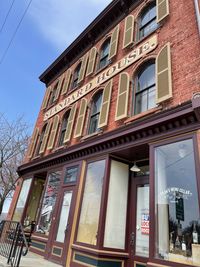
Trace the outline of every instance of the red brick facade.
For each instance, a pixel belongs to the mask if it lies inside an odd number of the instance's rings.
[[[81,99],[77,100],[77,108],[70,140],[63,146],[58,146],[63,115],[72,105],[56,113],[60,117],[53,149],[46,150],[39,155],[27,156],[25,164],[19,167],[19,172],[24,179],[29,176],[36,177],[38,173],[44,176],[52,170],[62,168],[66,164],[94,160],[97,156],[108,157],[114,156],[130,162],[148,157],[150,166],[150,176],[155,175],[149,148],[154,146],[154,143],[161,142],[162,139],[169,140],[179,139],[186,135],[191,136],[195,133],[199,144],[199,107],[193,104],[193,95],[200,93],[200,37],[196,17],[194,1],[181,0],[177,1],[169,0],[169,13],[158,25],[157,29],[138,41],[138,27],[141,13],[153,0],[146,1],[134,1],[132,5],[129,1],[125,1],[128,6],[116,18],[109,30],[105,30],[98,38],[92,40],[92,46],[90,45],[67,66],[62,66],[58,72],[59,64],[62,60],[62,56],[41,76],[41,80],[46,80],[47,88],[55,86],[59,78],[70,68],[73,73],[83,57],[94,45],[97,49],[98,53],[96,60],[97,67],[99,55],[102,45],[107,38],[112,35],[114,27],[119,24],[119,35],[117,53],[111,60],[110,64],[106,66],[105,70],[125,57],[133,50],[150,39],[156,34],[158,43],[155,49],[140,58],[122,71],[128,73],[130,79],[128,105],[128,115],[120,120],[115,120],[119,84],[120,72],[114,76],[107,125],[98,132],[88,136],[88,128],[91,103],[94,95],[97,91],[105,88],[108,80],[95,88],[84,96],[87,101],[87,109],[84,121],[82,136],[77,138],[74,137],[80,107]],[[172,97],[160,103],[155,107],[136,115],[132,111],[134,78],[140,67],[151,59],[157,60],[159,53],[168,42],[170,44],[172,87]],[[73,223],[70,234],[71,238],[66,241],[69,246],[65,259],[67,266],[77,267],[81,265],[81,260],[71,260],[79,252],[101,261],[105,258],[123,262],[120,266],[147,266],[151,267],[166,266],[164,261],[152,258],[154,247],[150,248],[150,259],[141,259],[137,256],[133,263],[130,257],[129,242],[130,229],[128,219],[127,223],[126,250],[105,249],[102,244],[103,236],[96,247],[85,246],[76,242],[77,226],[80,214],[81,199],[78,192],[75,213],[72,217]],[[123,49],[123,40],[125,24],[125,20],[128,15],[133,15],[135,23],[133,45]],[[44,118],[45,114],[51,107],[40,110],[35,128],[39,128],[40,135],[45,122]],[[81,89],[104,70],[100,70],[85,78],[75,90]],[[108,182],[105,183],[101,210],[107,204]],[[102,237],[104,233],[105,221],[105,212],[101,211],[103,216],[99,225]],[[50,241],[46,241],[45,249],[38,251],[36,248],[32,250],[48,257],[47,248]],[[120,1],[113,1],[101,16],[105,16],[112,6],[117,5]],[[53,106],[58,104],[67,97],[68,93],[64,95],[59,95],[58,100],[54,102]],[[14,206],[19,193],[17,189],[9,215],[14,212]],[[169,266],[180,267],[181,263],[173,259]],[[82,174],[76,188],[82,189]],[[43,242],[41,237],[36,235],[35,240],[39,242]],[[57,258],[51,255],[50,259],[60,262]],[[168,2],[168,1],[157,1],[157,3]],[[154,186],[150,180],[150,188]],[[150,208],[150,215],[154,210]],[[100,266],[92,264],[86,266]],[[154,237],[150,237],[151,243]],[[81,174],[86,171],[82,169]],[[53,120],[54,116],[48,120]],[[198,162],[198,157],[194,160]]]

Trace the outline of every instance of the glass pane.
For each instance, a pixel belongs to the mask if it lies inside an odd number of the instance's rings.
[[[149,255],[149,185],[144,185],[146,186],[138,187],[137,190],[137,206],[136,225],[136,255],[141,256],[148,257]]]
[[[22,214],[24,209],[29,191],[32,179],[31,177],[30,179],[28,179],[24,180],[19,197],[17,203],[14,214],[12,220],[15,221],[20,221],[21,219]]]
[[[92,245],[96,245],[97,239],[97,235],[99,219],[100,207],[101,203],[101,199],[103,180],[105,168],[105,160],[98,161],[88,164],[85,187],[84,192],[81,210],[77,239],[77,241],[90,244]]]
[[[78,170],[78,166],[74,166],[76,167],[71,167],[66,169],[65,177],[64,179],[64,183],[66,183],[75,182],[77,179]]]
[[[147,110],[147,92],[149,91],[143,91],[143,92],[136,95],[135,111],[135,114],[138,114]]]
[[[94,133],[97,131],[98,127],[99,113],[95,115],[96,116],[91,117],[89,130],[89,134]]]
[[[156,148],[155,153],[155,173],[156,185],[155,192],[156,230],[156,257],[161,259],[192,265],[200,266],[200,222],[198,198],[194,156],[193,142],[192,139],[161,146]]]
[[[64,195],[61,211],[60,217],[58,230],[57,234],[56,241],[61,242],[63,243],[65,239],[65,232],[68,222],[69,215],[71,202],[72,196],[72,191],[68,191],[70,192],[65,192]]]
[[[143,68],[141,72],[139,72],[138,77],[138,84],[137,91],[140,91],[149,87],[155,84],[155,64],[151,64],[147,66],[148,67]]]
[[[150,109],[156,106],[156,104],[155,97],[156,99],[155,94],[155,87],[153,87],[149,89],[148,94],[148,109]]]
[[[107,205],[106,218],[105,228],[104,243],[104,247],[116,248],[121,249],[125,249],[125,241],[126,225],[127,203],[128,186],[129,176],[129,165],[113,160],[111,164],[110,180],[109,185],[109,189]]]
[[[60,184],[61,172],[59,171],[55,172],[53,172],[49,174],[48,180],[42,206],[39,222],[37,226],[37,232],[43,233],[47,235],[49,234],[50,226],[51,226],[52,216],[54,209],[54,208],[56,201],[57,195],[59,191]]]
[[[144,26],[145,25],[154,18],[156,18],[156,7],[154,6],[150,6],[142,16],[141,19],[141,26]]]

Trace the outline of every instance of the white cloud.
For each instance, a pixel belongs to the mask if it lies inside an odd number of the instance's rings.
[[[72,1],[68,0],[34,0],[29,10],[29,14],[34,23],[38,28],[42,34],[45,39],[56,48],[60,51],[64,50],[84,29],[112,0],[76,0]]]

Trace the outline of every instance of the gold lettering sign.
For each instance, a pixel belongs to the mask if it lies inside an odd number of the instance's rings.
[[[103,71],[88,83],[79,89],[78,89],[72,93],[58,104],[46,112],[44,116],[44,121],[45,121],[59,112],[75,102],[97,87],[105,82],[123,70],[138,60],[146,54],[147,54],[156,48],[157,44],[157,35],[154,35],[141,44],[126,56],[116,63],[114,64],[110,67]]]

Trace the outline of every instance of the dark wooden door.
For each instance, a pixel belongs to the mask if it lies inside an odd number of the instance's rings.
[[[132,177],[131,182],[131,201],[130,210],[131,214],[130,227],[130,236],[129,240],[130,244],[130,253],[131,257],[130,262],[131,267],[137,267],[146,266],[146,262],[148,261],[149,253],[149,218],[150,220],[149,211],[149,178],[145,176],[146,177]]]

